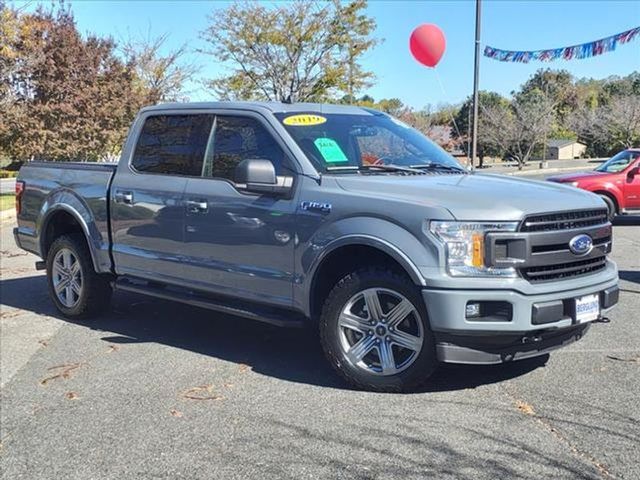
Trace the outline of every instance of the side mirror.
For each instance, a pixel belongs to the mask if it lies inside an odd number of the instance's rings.
[[[264,193],[287,194],[291,191],[293,184],[293,177],[277,176],[274,165],[271,161],[262,159],[245,159],[236,166],[234,178],[237,188],[248,192],[259,193]]]

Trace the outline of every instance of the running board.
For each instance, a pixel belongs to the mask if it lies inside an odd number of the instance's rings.
[[[203,293],[176,287],[141,281],[132,281],[124,276],[115,281],[114,287],[118,290],[126,291],[151,296],[219,312],[242,317],[263,322],[280,327],[289,327],[302,328],[305,324],[303,316],[293,311],[252,304],[242,303],[232,299],[224,300],[220,298],[214,298]]]

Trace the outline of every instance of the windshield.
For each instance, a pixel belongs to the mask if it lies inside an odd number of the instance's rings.
[[[613,157],[595,169],[596,171],[608,173],[617,173],[622,171],[626,169],[632,162],[640,157],[640,152],[634,151],[625,150],[617,154]]]
[[[320,172],[350,172],[365,170],[374,170],[381,173],[395,170],[388,166],[405,167],[405,170],[397,169],[395,171],[412,171],[408,168],[441,168],[465,172],[453,157],[413,128],[385,114],[377,112],[358,114],[280,113],[275,115],[309,159]]]

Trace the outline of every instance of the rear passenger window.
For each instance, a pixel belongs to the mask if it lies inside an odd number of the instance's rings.
[[[132,165],[138,172],[151,173],[197,176],[202,174],[203,163],[208,141],[213,123],[214,115],[198,114],[194,115],[161,115],[148,117],[143,126],[133,156]]]
[[[217,116],[212,153],[208,152],[203,171],[203,176],[222,178],[234,181],[235,168],[240,162],[246,159],[268,159],[274,164],[277,175],[282,175],[283,168],[288,166],[285,153],[273,137],[258,120],[249,117]]]

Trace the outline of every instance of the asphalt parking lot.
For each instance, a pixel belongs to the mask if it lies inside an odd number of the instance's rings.
[[[619,264],[622,290],[619,307],[612,312],[610,324],[594,324],[586,338],[545,358],[493,367],[441,367],[426,391],[414,394],[376,394],[350,390],[329,370],[313,332],[282,329],[131,294],[116,293],[112,312],[90,323],[72,323],[58,316],[47,297],[44,274],[33,269],[34,257],[17,249],[11,235],[11,223],[2,224],[0,341],[1,389],[0,469],[3,479],[246,478],[532,478],[640,478],[640,219],[628,217],[618,220],[614,229],[614,258]]]

